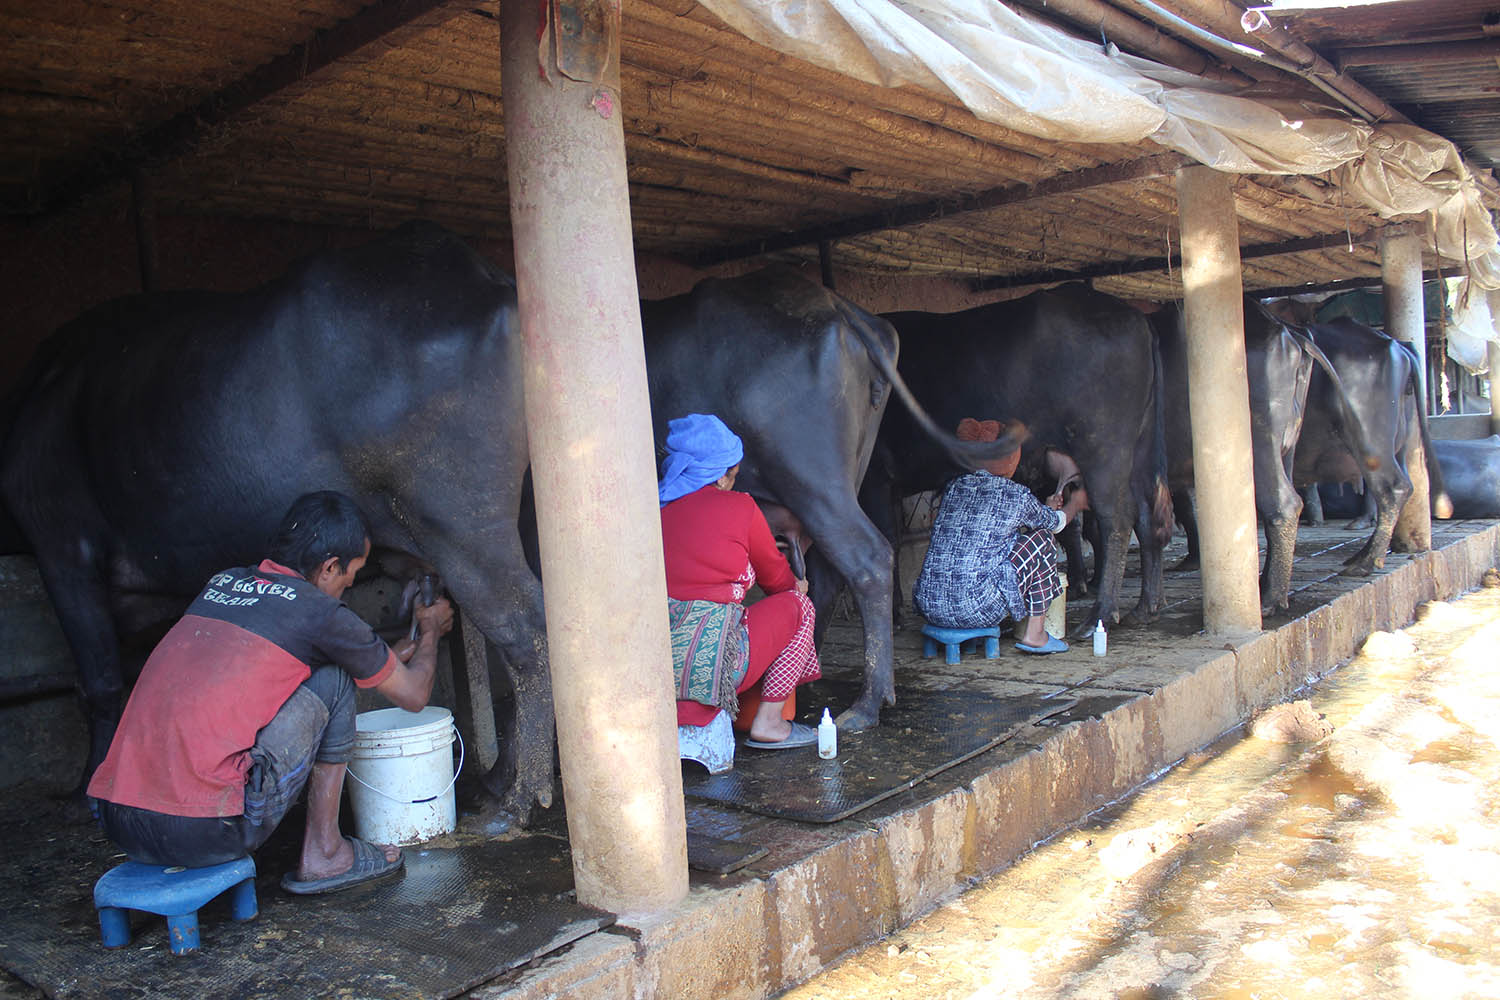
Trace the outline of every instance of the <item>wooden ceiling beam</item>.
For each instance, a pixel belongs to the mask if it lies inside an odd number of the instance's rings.
[[[1135,274],[1181,268],[1180,254],[1103,263],[1075,269],[1049,269],[1007,276],[998,275],[975,279],[969,282],[969,287],[975,292]],[[1357,236],[1342,232],[1301,238],[1275,243],[1242,247],[1240,253],[1241,260],[1247,260],[1333,248],[1374,244],[1379,234],[1372,230]]]
[[[1248,290],[1258,298],[1270,298],[1330,291],[1339,291],[1359,288],[1380,286],[1383,279],[1378,275],[1373,276],[1350,278],[1328,282],[1300,285],[1292,285]],[[1427,269],[1423,271],[1423,281],[1463,276],[1465,270],[1461,267],[1445,267],[1436,269]]]
[[[52,214],[107,185],[128,178],[133,169],[171,158],[189,149],[213,128],[265,100],[312,78],[322,70],[374,44],[395,45],[473,8],[470,0],[379,0],[331,28],[316,31],[312,37],[226,86],[192,108],[179,112],[160,124],[130,137],[120,148],[94,149],[80,158],[89,162],[55,185],[39,198],[38,214]]]
[[[1343,48],[1335,51],[1335,62],[1340,70],[1353,67],[1381,66],[1428,65],[1443,63],[1480,61],[1500,59],[1500,37],[1462,41],[1385,45]]]
[[[1042,198],[1108,185],[1169,175],[1191,160],[1179,153],[1164,153],[1135,160],[1113,163],[1061,173],[1030,183],[1013,184],[967,195],[938,199],[881,210],[827,224],[706,251],[696,255],[693,262],[701,267],[786,250],[949,218],[956,215],[982,211]]]

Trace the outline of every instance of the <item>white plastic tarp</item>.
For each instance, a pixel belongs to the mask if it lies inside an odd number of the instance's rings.
[[[1496,327],[1496,318],[1500,316],[1500,292],[1488,292],[1474,287],[1464,288],[1464,281],[1453,281],[1448,299],[1453,303],[1452,322],[1446,326],[1447,356],[1477,375],[1489,370],[1487,350],[1489,342],[1500,341],[1500,333]]]
[[[1215,168],[1236,173],[1329,174],[1350,197],[1385,216],[1428,214],[1439,250],[1447,256],[1468,259],[1472,279],[1486,289],[1500,289],[1500,243],[1476,181],[1450,142],[1411,126],[1366,124],[1327,107],[1287,108],[1235,96],[1202,79],[1080,39],[994,0],[699,0],[734,29],[767,46],[844,75],[882,86],[909,85],[951,94],[980,118],[1038,137],[1073,142],[1137,142],[1148,138]]]

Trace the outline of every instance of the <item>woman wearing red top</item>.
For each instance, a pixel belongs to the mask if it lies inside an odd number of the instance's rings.
[[[672,608],[674,657],[682,679],[682,651],[689,650],[718,623],[724,624],[717,658],[711,651],[706,659],[726,665],[735,693],[760,688],[761,702],[750,723],[748,746],[766,750],[804,746],[817,742],[813,728],[782,719],[783,704],[797,685],[821,676],[813,638],[814,615],[805,580],[797,579],[777,547],[765,518],[750,495],[732,490],[743,451],[741,441],[716,416],[692,414],[670,422],[662,480],[659,488],[668,594]],[[684,678],[679,681],[678,724],[706,726],[721,707],[735,714],[734,697],[709,691],[698,700],[683,699],[690,682]],[[767,596],[740,611],[745,594],[757,583]]]

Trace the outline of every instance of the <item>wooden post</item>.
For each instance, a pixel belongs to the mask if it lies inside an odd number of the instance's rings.
[[[1243,327],[1243,294],[1235,204],[1228,175],[1202,165],[1182,168],[1177,175],[1180,220],[1190,406],[1198,515],[1205,627],[1211,634],[1261,629],[1258,552],[1247,369]]]
[[[531,450],[559,748],[577,900],[625,915],[659,912],[675,906],[687,892],[685,815],[677,741],[654,451],[631,233],[619,83],[619,7],[604,0],[573,0],[563,5],[568,29],[555,31],[542,20],[557,4],[501,0],[502,69],[511,212],[524,350],[527,428]]]
[[[1383,296],[1387,334],[1410,345],[1416,353],[1419,387],[1416,404],[1426,410],[1428,377],[1423,294],[1422,239],[1418,229],[1408,224],[1384,227],[1380,236]],[[1431,548],[1431,514],[1428,479],[1424,450],[1417,435],[1412,433],[1406,455],[1406,468],[1414,489],[1398,516],[1392,537],[1392,547],[1399,551],[1425,551]]]

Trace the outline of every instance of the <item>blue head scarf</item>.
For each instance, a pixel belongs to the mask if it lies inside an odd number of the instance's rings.
[[[659,504],[664,505],[719,479],[727,470],[740,462],[743,456],[743,442],[717,416],[695,413],[669,421],[666,442],[667,455],[662,466],[662,475],[659,485]]]

